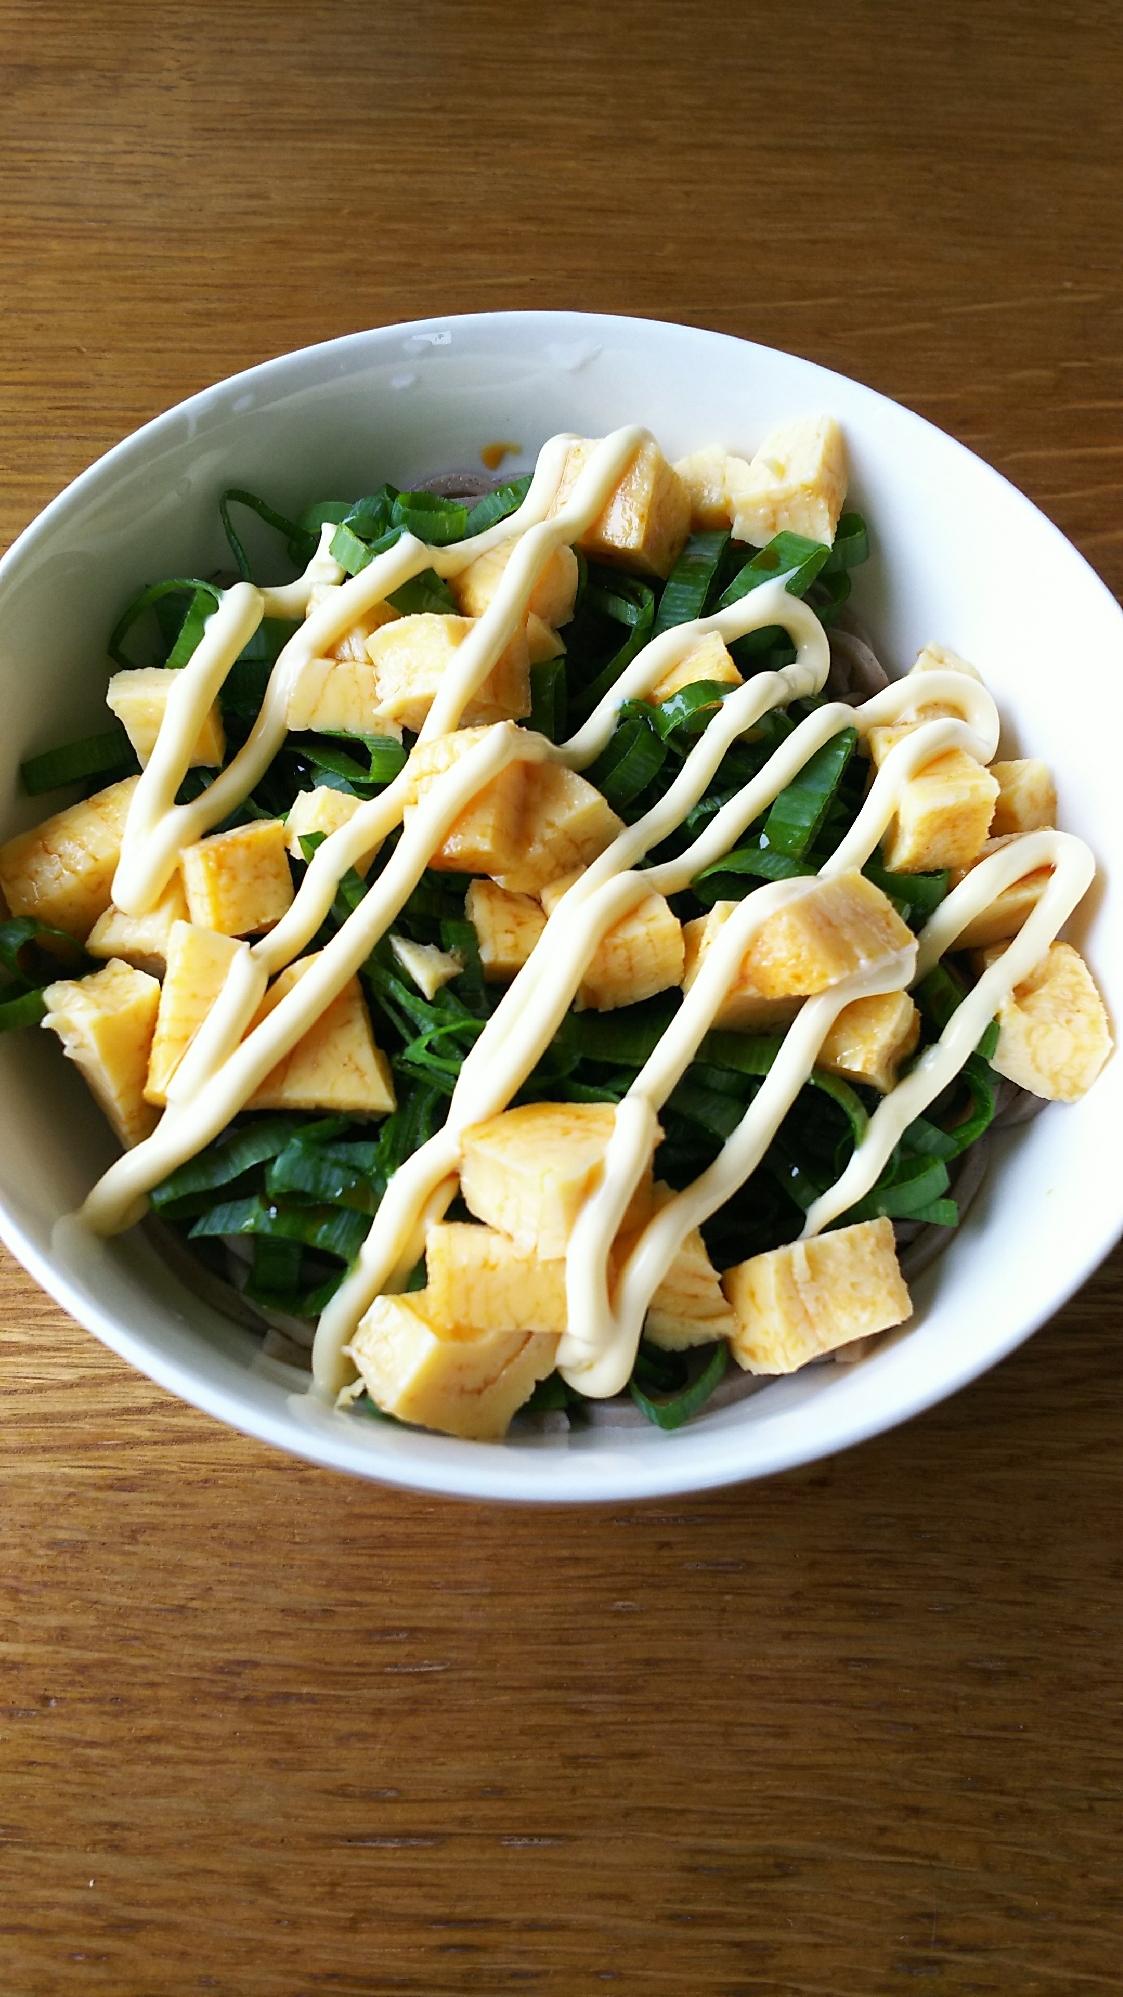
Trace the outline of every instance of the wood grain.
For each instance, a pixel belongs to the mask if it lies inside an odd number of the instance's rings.
[[[8,1262],[1,1273],[0,1988],[15,1997],[74,1991],[312,1997],[312,1993],[666,1992],[668,1997],[872,1997],[923,1987],[951,1993],[1110,1993],[1123,1981],[1123,1734],[1119,1693],[1123,1259],[1117,1256],[1031,1345],[946,1407],[835,1462],[670,1509],[532,1513],[463,1507],[367,1488],[279,1458],[175,1404],[104,1352]],[[272,353],[365,325],[432,312],[547,304],[687,319],[805,353],[909,403],[980,451],[1041,504],[1119,590],[1123,580],[1119,189],[1123,19],[1111,4],[825,5],[513,4],[150,4],[0,0],[1,539],[7,540],[96,454],[175,399]]]

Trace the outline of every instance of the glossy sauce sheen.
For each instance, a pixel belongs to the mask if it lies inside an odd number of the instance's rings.
[[[316,1385],[335,1394],[354,1374],[345,1346],[376,1295],[402,1288],[456,1190],[463,1131],[506,1107],[556,1034],[602,937],[648,893],[675,894],[728,849],[823,744],[848,725],[860,731],[899,720],[922,699],[916,679],[899,680],[856,709],[837,701],[811,713],[679,859],[642,871],[639,862],[687,817],[733,742],[773,708],[821,691],[829,668],[829,645],[819,619],[777,579],[710,617],[672,628],[642,650],[577,734],[560,747],[510,722],[498,723],[427,791],[382,874],[302,979],[253,1032],[246,1032],[270,978],[298,956],[320,927],[343,873],[401,823],[410,792],[408,768],[318,848],[288,914],[258,943],[240,945],[223,991],[168,1087],[168,1106],[154,1134],[115,1163],[89,1195],[81,1217],[96,1233],[116,1233],[144,1215],[149,1190],[215,1138],[354,975],[389,928],[455,821],[477,792],[513,760],[553,760],[582,771],[610,740],[620,702],[647,694],[707,631],[727,641],[770,624],[784,627],[798,651],[791,666],[755,676],[725,698],[663,800],[615,840],[558,902],[535,949],[464,1061],[445,1125],[393,1175],[360,1256],[320,1318],[312,1360]],[[1095,861],[1082,841],[1051,829],[1026,835],[975,865],[913,943],[805,1001],[759,1091],[714,1163],[649,1221],[609,1292],[608,1252],[657,1142],[657,1115],[708,1032],[756,931],[773,912],[814,888],[814,877],[764,885],[747,895],[723,927],[666,1033],[618,1108],[601,1181],[576,1221],[567,1259],[568,1323],[557,1357],[564,1378],[588,1396],[611,1396],[627,1383],[648,1304],[689,1232],[717,1210],[755,1169],[811,1070],[837,1014],[855,998],[908,987],[1014,879],[1048,865],[1053,875],[1024,927],[960,1005],[942,1036],[879,1106],[840,1180],[809,1209],[804,1234],[813,1235],[870,1191],[904,1130],[957,1074],[1002,1002],[1036,965],[1092,880]],[[595,522],[648,433],[626,427],[597,445],[564,507],[549,520],[571,438],[548,441],[521,509],[472,541],[435,549],[408,535],[347,582],[328,551],[330,525],[305,576],[276,591],[241,583],[226,593],[172,692],[156,748],[134,794],[113,894],[118,907],[140,915],[159,900],[184,846],[201,837],[251,791],[286,739],[288,702],[306,664],[330,650],[366,611],[427,566],[452,577],[493,547],[518,539],[492,603],[457,652],[420,734],[422,742],[451,732],[524,619],[537,577],[558,546],[575,542]],[[961,672],[926,672],[922,704],[952,706],[961,715],[920,724],[885,757],[854,825],[821,874],[862,866],[878,846],[911,773],[952,747],[990,763],[998,747],[998,711],[984,687]],[[174,804],[202,718],[262,617],[301,615],[315,583],[336,585],[280,653],[255,728],[226,771],[191,805]]]

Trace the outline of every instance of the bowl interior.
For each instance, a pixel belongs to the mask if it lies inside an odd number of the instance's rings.
[[[852,462],[851,499],[870,521],[874,560],[857,574],[854,601],[890,670],[904,670],[924,641],[939,639],[979,666],[1003,713],[1003,753],[1044,755],[1057,775],[1061,824],[1090,841],[1103,871],[1073,927],[1116,1018],[1123,1009],[1123,927],[1117,915],[1123,856],[1115,746],[1123,735],[1123,616],[1090,567],[1035,508],[988,467],[916,416],[853,382],[790,356],[684,326],[568,314],[525,313],[426,322],[363,333],[268,363],[184,403],[107,454],[46,510],[0,563],[0,689],[9,719],[0,742],[0,837],[42,819],[45,802],[19,796],[19,761],[104,721],[105,636],[129,595],[145,581],[229,565],[215,503],[224,486],[247,485],[286,510],[323,496],[353,497],[387,477],[404,486],[448,466],[478,464],[480,448],[497,439],[519,442],[507,469],[529,469],[544,438],[565,428],[596,436],[625,421],[648,424],[671,459],[714,440],[747,453],[780,418],[829,409],[844,425]],[[833,1450],[909,1416],[985,1369],[1051,1313],[1094,1267],[1123,1227],[1123,1184],[1108,1163],[1123,1104],[1123,1065],[1111,1063],[1089,1097],[1002,1139],[986,1189],[948,1252],[914,1287],[915,1319],[859,1366],[818,1366],[670,1436],[643,1428],[470,1445],[337,1415],[308,1396],[298,1375],[259,1354],[258,1342],[185,1289],[138,1232],[104,1244],[87,1237],[68,1218],[114,1149],[81,1081],[46,1035],[23,1034],[0,1041],[0,1231],[36,1277],[88,1327],[151,1377],[224,1420],[331,1466],[440,1491],[551,1501],[664,1495],[765,1473]]]

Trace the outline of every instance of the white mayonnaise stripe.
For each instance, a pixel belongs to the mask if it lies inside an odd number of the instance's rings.
[[[887,991],[898,991],[908,978],[914,951],[908,948],[858,972],[800,1008],[760,1089],[710,1167],[658,1211],[634,1245],[616,1284],[613,1334],[606,1335],[602,1359],[576,1353],[572,1379],[595,1380],[597,1394],[616,1393],[629,1373],[647,1307],[690,1230],[714,1214],[753,1173],[815,1064],[815,1056],[844,1005]],[[606,1384],[617,1377],[617,1387]]]
[[[809,758],[845,727],[853,726],[864,732],[879,721],[864,722],[866,710],[832,702],[808,716],[776,751],[755,778],[719,812],[687,852],[678,859],[648,871],[653,888],[667,895],[682,891],[705,868],[730,850],[739,836],[793,779]],[[821,871],[835,872],[862,865],[870,857],[891,818],[908,774],[947,746],[961,746],[973,738],[962,723],[929,723],[916,732],[930,745],[917,750],[910,735],[886,758],[887,778],[881,771],[847,839]],[[791,667],[776,675],[759,675],[723,702],[722,711],[708,727],[703,740],[727,725],[727,712],[740,719],[735,704],[764,682],[778,691],[738,728],[730,728],[728,739],[745,732],[768,708],[785,704],[786,676],[797,668]],[[961,675],[931,675],[971,687],[970,705],[979,722],[973,752],[997,740],[998,716],[987,690]],[[954,744],[924,731],[942,726],[961,730]],[[881,715],[893,717],[910,703],[901,697],[881,708]],[[956,698],[958,689],[950,685],[942,698]],[[900,683],[884,693],[898,695]]]
[[[257,1028],[235,1047],[205,1082],[200,1079],[191,1102],[171,1104],[152,1136],[116,1161],[91,1192],[81,1211],[83,1220],[97,1233],[111,1233],[129,1223],[122,1216],[135,1210],[136,1200],[219,1133],[360,968],[417,883],[430,858],[477,789],[518,757],[534,759],[548,750],[542,739],[508,724],[498,724],[426,794],[379,879],[301,979]],[[218,1039],[227,1045],[234,1012],[233,1000]],[[248,982],[243,989],[243,1010],[253,992]]]
[[[782,625],[797,648],[797,659],[776,674],[758,674],[745,684],[757,689],[762,682],[784,687],[769,707],[820,692],[830,667],[829,644],[822,626],[810,607],[788,593],[780,576],[713,615],[670,628],[639,653],[576,734],[563,745],[563,758],[572,769],[583,770],[602,752],[613,732],[619,707],[626,700],[644,697],[701,639],[715,631],[725,643],[771,624]],[[728,694],[724,706],[738,695]]]
[[[685,853],[675,859],[648,870],[648,877],[654,889],[666,895],[682,892],[708,866],[729,852],[742,832],[773,802],[781,790],[795,779],[812,754],[848,725],[849,709],[835,702],[808,715],[774,752],[756,776],[716,814]]]
[[[966,674],[947,669],[910,675],[892,682],[855,709],[855,725],[864,737],[876,726],[891,726],[912,719],[915,711],[951,705],[982,740],[992,745],[983,760],[989,761],[997,750],[998,718],[994,702],[986,687]]]
[[[331,522],[325,522],[321,528],[317,550],[302,575],[289,584],[277,587],[262,587],[265,617],[285,621],[304,619],[314,586],[321,585],[339,586],[347,573],[330,554],[330,545],[337,530]]]
[[[317,932],[329,912],[343,875],[367,852],[380,849],[385,838],[403,820],[404,810],[413,798],[413,783],[408,764],[382,792],[361,804],[350,820],[327,837],[315,852],[292,904],[278,923],[253,944],[253,955],[272,976],[293,960]]]
[[[533,993],[542,1000],[536,1009],[518,1002],[512,985],[462,1066],[445,1125],[400,1167],[390,1182],[357,1261],[319,1319],[313,1350],[313,1373],[318,1385],[334,1394],[347,1382],[343,1349],[364,1311],[393,1282],[396,1270],[402,1281],[418,1258],[406,1260],[401,1243],[416,1241],[423,1208],[460,1161],[460,1136],[465,1129],[503,1110],[555,1035],[602,936],[648,892],[642,876],[624,875],[604,884],[595,901],[571,912],[568,921],[557,923],[561,904],[549,921],[563,932],[552,979]],[[485,1060],[475,1059],[485,1040],[489,1043]]]
[[[693,1059],[722,1002],[747,948],[767,917],[803,897],[815,883],[807,878],[769,884],[744,900],[730,918],[703,961],[697,979],[617,1110],[614,1130],[605,1154],[602,1182],[578,1215],[567,1250],[567,1323],[583,1330],[567,1332],[559,1346],[558,1365],[615,1377],[624,1341],[609,1298],[608,1258],[619,1228],[648,1166],[658,1138],[658,1111]],[[617,1392],[631,1370],[630,1357],[621,1380],[605,1392]]]
[[[783,624],[800,648],[796,662],[777,673],[761,673],[729,694],[722,702],[665,796],[641,819],[625,829],[568,892],[564,904],[571,906],[617,872],[632,867],[677,827],[702,796],[730,746],[757,723],[771,708],[786,704],[822,684],[829,666],[829,652],[823,631],[814,615],[777,585],[770,585],[749,599],[756,606],[750,623],[745,611],[742,633],[773,623]],[[708,831],[679,859],[648,871],[645,877],[652,891],[669,894],[687,885],[704,862],[695,859],[710,835]],[[782,775],[774,790],[768,791],[770,761],[754,782],[752,795],[758,812],[790,778]],[[557,753],[571,766],[572,739]],[[721,820],[727,828],[733,825],[732,815]],[[735,813],[737,800],[726,811]]]
[[[1050,831],[1031,834],[977,864],[928,924],[919,941],[918,972],[923,975],[949,946],[972,917],[987,907],[1001,890],[1025,873],[1051,862],[1055,872],[1023,927],[998,960],[987,969],[953,1014],[939,1041],[926,1050],[908,1076],[883,1100],[841,1178],[808,1211],[803,1237],[814,1235],[856,1203],[872,1188],[905,1130],[952,1081],[1013,989],[1030,974],[1090,886],[1096,869],[1093,856],[1083,841],[1064,833]],[[935,926],[954,901],[955,907],[940,927]]]
[[[445,1127],[401,1163],[390,1180],[378,1210],[379,1231],[372,1228],[358,1257],[319,1319],[313,1347],[312,1368],[316,1387],[333,1396],[346,1384],[351,1373],[344,1357],[344,1347],[375,1297],[401,1287],[425,1243],[420,1233],[424,1214],[441,1217],[440,1189],[452,1180],[444,1207],[456,1191],[460,1152],[458,1137]],[[420,1235],[420,1248],[413,1252]]]
[[[256,961],[248,943],[240,943],[223,987],[172,1076],[166,1090],[166,1102],[177,1114],[188,1110],[194,1097],[237,1049],[266,991],[267,979],[265,968]]]
[[[540,941],[546,943],[552,925],[554,934],[542,958],[542,971],[518,993],[515,980],[464,1061],[450,1107],[449,1125],[458,1131],[499,1111],[526,1079],[555,1036],[603,936],[650,893],[644,874],[628,872],[613,877],[585,900],[565,910],[558,904]]]
[[[530,598],[541,571],[557,549],[579,539],[593,524],[649,434],[639,427],[620,428],[598,444],[580,474],[569,497],[554,518],[531,527],[514,552],[483,617],[459,647],[422,728],[419,741],[426,741],[457,728],[466,708],[523,622]],[[462,551],[471,549],[470,561],[486,550],[476,541],[456,544],[455,557],[459,568],[466,566]],[[556,493],[565,461],[564,452],[559,459],[554,489]],[[442,567],[439,572],[451,574],[457,570]]]
[[[1095,865],[1088,846],[1074,836],[1049,827],[1023,834],[976,864],[941,903],[920,933],[917,978],[922,978],[953,945],[968,923],[993,903],[1001,893],[1028,874],[1046,867],[1056,868],[1062,865],[1074,867],[1070,880],[1078,878],[1073,856],[1079,852],[1081,869]],[[1028,966],[1019,970],[1015,984],[1027,974]]]
[[[952,749],[961,749],[980,760],[989,760],[980,754],[987,744],[966,723],[948,718],[922,724],[895,745],[885,759],[855,821],[836,850],[824,864],[820,873],[826,878],[863,864],[870,858],[893,818],[909,778],[938,756]]]
[[[135,916],[146,912],[159,897],[175,869],[183,846],[192,842],[211,820],[195,805],[174,807],[175,794],[187,771],[200,730],[232,664],[259,627],[264,609],[262,596],[251,584],[241,583],[225,593],[216,611],[206,620],[203,636],[187,666],[174,674],[155,746],[131,801],[112,890],[116,906]]]

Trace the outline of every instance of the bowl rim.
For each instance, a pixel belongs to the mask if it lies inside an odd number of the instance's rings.
[[[474,1501],[568,1504],[644,1501],[745,1482],[822,1459],[902,1424],[960,1391],[1026,1341],[1085,1284],[1123,1233],[1123,1206],[1117,1219],[1016,1328],[931,1381],[897,1395],[890,1410],[860,1403],[826,1438],[797,1446],[779,1441],[750,1464],[737,1465],[734,1449],[716,1448],[712,1462],[693,1463],[686,1477],[675,1471],[676,1453],[629,1452],[628,1476],[585,1480],[591,1488],[551,1488],[541,1472],[550,1455],[486,1444],[470,1444],[478,1471],[466,1477],[459,1449],[429,1458],[385,1456],[352,1446],[338,1429],[298,1428],[284,1413],[236,1399],[231,1389],[148,1343],[83,1291],[32,1240],[0,1194],[0,1238],[42,1288],[103,1343],[157,1385],[236,1430],[324,1468],[400,1488]],[[705,343],[795,362],[826,392],[834,381],[896,411],[970,466],[972,478],[993,482],[1078,562],[1122,628],[1123,611],[1103,579],[1057,525],[1002,473],[918,412],[848,375],[790,352],[683,321],[633,315],[525,309],[441,315],[368,327],[279,354],[206,386],[147,420],[86,466],[23,528],[0,559],[0,586],[70,513],[180,421],[197,419],[233,392],[273,382],[286,364],[310,364],[382,343],[493,326],[594,337],[597,330],[686,333]],[[491,1474],[498,1454],[507,1466],[501,1478]]]

